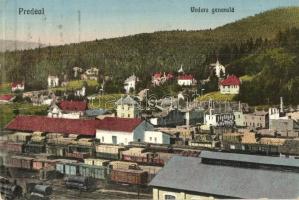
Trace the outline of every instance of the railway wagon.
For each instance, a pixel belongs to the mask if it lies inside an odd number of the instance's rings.
[[[24,144],[22,143],[18,143],[6,141],[1,141],[0,144],[0,151],[3,152],[21,153],[24,151]]]
[[[112,169],[140,169],[138,164],[134,162],[118,161],[112,161],[109,163],[109,167]]]
[[[112,170],[111,173],[110,180],[113,182],[117,183],[121,183],[135,185],[146,185],[148,182],[148,173],[144,171],[140,170],[136,170],[120,169],[114,169],[116,170]]]
[[[8,167],[16,168],[27,169],[32,169],[32,165],[34,158],[29,157],[17,156],[10,156],[12,157],[7,157],[6,160],[5,165]]]
[[[230,152],[234,152],[241,153],[239,152],[254,154],[273,155],[278,155],[279,153],[279,146],[275,145],[259,144],[247,144],[237,143],[227,142],[223,142],[222,147],[223,150]]]
[[[32,165],[32,169],[39,170],[44,168],[51,169],[55,169],[56,162],[57,162],[56,160],[40,159],[34,159]]]
[[[150,152],[145,152],[145,148],[131,148],[131,149],[124,151],[121,152],[121,157],[123,161],[127,161],[134,162],[141,164],[149,164],[149,163],[154,156],[155,156],[154,153]]]
[[[92,177],[90,178],[105,180],[107,177],[108,172],[109,174],[108,168],[104,166],[97,166],[93,165],[79,164],[79,175],[85,177]]]
[[[85,159],[84,160],[84,164],[90,165],[101,166],[108,166],[110,161],[108,160],[93,158],[87,158]]]
[[[169,159],[170,161],[171,157],[172,157],[176,154],[170,153],[163,153],[160,152],[156,154],[156,156],[151,159],[148,164],[158,166],[164,166],[168,161]]]
[[[46,149],[44,144],[37,144],[32,143],[24,145],[24,152],[27,153],[38,154],[47,152],[46,151]]]
[[[16,132],[12,134],[9,134],[7,137],[8,142],[9,141],[18,143],[24,143],[28,142],[31,138],[32,134],[31,136],[31,133],[21,132]]]
[[[61,159],[57,159],[56,165],[55,167],[56,171],[57,171],[62,174],[68,174],[70,173],[76,175],[77,173],[77,168],[75,167],[69,167],[73,165],[70,164],[74,164],[74,165],[78,162],[74,160]]]
[[[96,157],[99,158],[113,160],[118,160],[122,157],[121,156],[120,152],[126,149],[124,148],[126,147],[111,145],[96,145],[95,148],[96,153]]]
[[[89,152],[66,152],[65,155],[65,157],[80,159],[84,159],[89,157],[92,156]]]
[[[64,174],[67,175],[77,175],[79,170],[79,165],[78,167],[77,163],[67,163],[65,164],[64,165]]]
[[[59,157],[64,157],[65,155],[66,147],[61,145],[47,144],[46,147],[46,153],[49,154]]]

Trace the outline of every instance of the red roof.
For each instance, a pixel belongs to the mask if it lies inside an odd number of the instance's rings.
[[[99,122],[97,128],[101,130],[115,131],[126,132],[132,132],[142,121],[141,119],[137,118],[123,118],[111,117],[107,117],[105,118]]]
[[[22,88],[24,84],[21,82],[14,82],[11,84],[11,88],[12,86],[13,88],[18,86],[19,84]]]
[[[107,117],[102,120],[88,119],[89,120],[79,119],[50,118],[43,116],[18,116],[10,122],[6,127],[7,129],[21,131],[32,132],[37,131],[53,133],[77,134],[82,135],[88,135],[95,136],[96,132],[96,129],[114,131],[127,132],[131,132],[143,121],[137,118],[129,119],[121,118]]]
[[[71,101],[63,100],[65,101],[61,101],[59,105],[60,108],[65,111],[85,111],[87,108],[87,102],[83,101]]]
[[[12,100],[14,96],[12,95],[11,95],[5,94],[7,95],[2,95],[0,96],[0,100],[4,101],[8,101]]]
[[[180,80],[193,80],[194,79],[192,75],[190,75],[184,74],[186,75],[181,75],[177,78]]]
[[[156,78],[161,78],[162,74],[163,73],[157,72],[153,75],[155,79]]]
[[[168,73],[167,76],[168,79],[172,79],[174,77],[172,73]]]
[[[234,85],[240,85],[240,81],[239,78],[234,75],[232,75],[228,77],[220,82],[220,84],[225,86]]]
[[[50,118],[43,116],[18,116],[10,122],[6,127],[8,129],[22,131],[34,132],[35,131],[47,132],[58,133],[72,134],[87,135],[95,135],[96,131],[96,126],[98,122],[99,124],[99,120],[68,119],[60,118]]]

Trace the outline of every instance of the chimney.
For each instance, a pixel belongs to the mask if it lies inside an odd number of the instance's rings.
[[[284,112],[283,109],[283,97],[280,97],[280,112],[283,113]]]

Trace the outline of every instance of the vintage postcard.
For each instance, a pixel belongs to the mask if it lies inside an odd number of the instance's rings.
[[[299,0],[83,0],[0,0],[0,199],[15,200],[117,199],[188,200],[239,199],[299,199]]]

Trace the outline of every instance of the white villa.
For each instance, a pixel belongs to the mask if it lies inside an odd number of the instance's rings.
[[[48,86],[49,88],[54,87],[60,86],[59,85],[59,80],[58,76],[53,76],[49,75],[48,78]]]
[[[219,85],[220,89],[220,93],[223,94],[239,94],[240,86],[241,83],[239,78],[233,75],[229,76],[225,79],[221,81],[220,81]]]
[[[130,90],[135,90],[136,85],[139,80],[138,77],[136,77],[133,73],[133,75],[127,78],[124,82],[124,88],[127,94],[128,92],[129,94]]]

